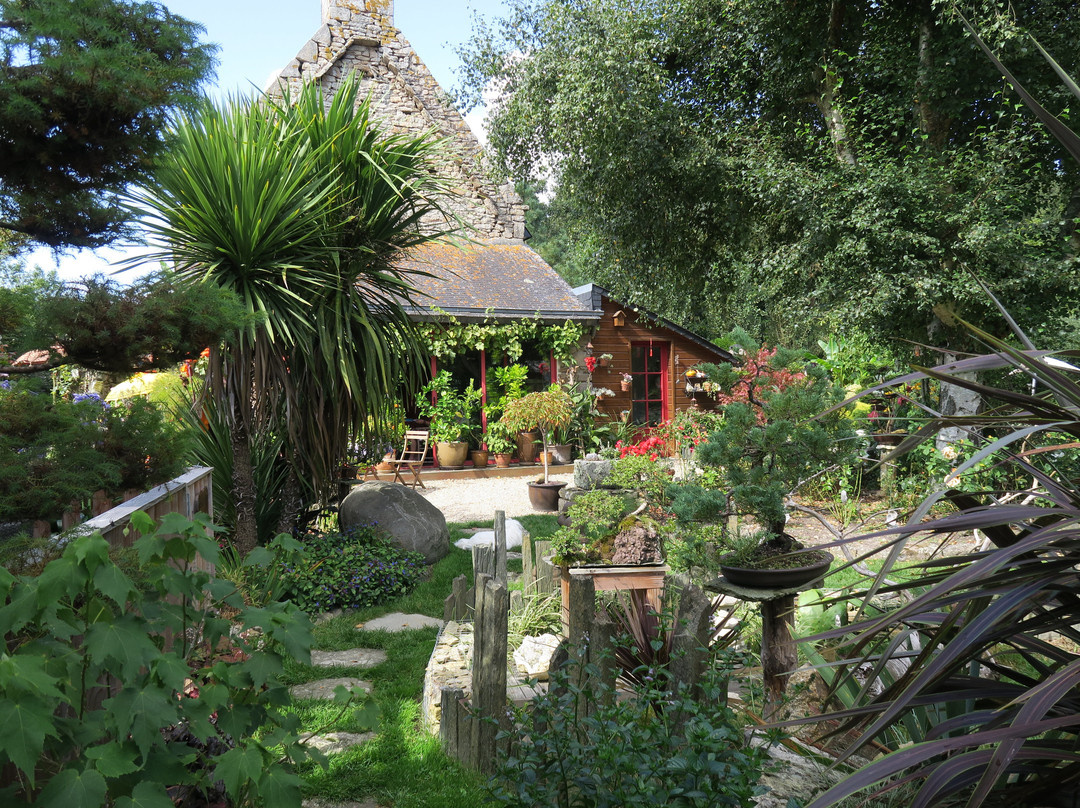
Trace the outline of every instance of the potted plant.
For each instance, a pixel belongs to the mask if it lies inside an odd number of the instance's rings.
[[[512,402],[519,399],[525,395],[525,387],[528,377],[528,367],[520,364],[513,364],[491,369],[492,383],[488,388],[499,390],[499,395],[489,402],[485,411],[489,425],[500,418],[506,407]],[[524,430],[514,434],[518,456],[522,463],[534,463],[538,452],[537,441],[539,435],[533,430]]]
[[[823,551],[807,550],[786,531],[786,498],[805,480],[830,465],[848,463],[853,453],[849,420],[839,410],[814,418],[842,398],[842,392],[833,386],[825,370],[804,360],[801,353],[762,348],[744,355],[742,366],[706,366],[707,375],[718,386],[717,398],[723,406],[723,421],[711,432],[708,440],[697,445],[696,461],[719,474],[719,490],[708,490],[692,485],[678,486],[671,508],[680,519],[688,520],[734,512],[752,516],[758,529],[745,533],[749,538],[732,537],[739,552],[725,560],[737,562],[740,568],[781,570],[783,582],[756,582],[754,586],[768,588],[797,587],[788,571],[801,567],[813,568],[808,581],[821,576],[832,557]],[[734,341],[747,346],[749,338],[743,331]]]
[[[633,378],[631,373],[622,373],[620,379],[621,390],[624,392],[629,392],[631,388],[631,383]]]
[[[454,389],[449,371],[443,370],[417,395],[417,404],[421,415],[429,420],[430,439],[436,446],[436,455],[440,466],[448,468],[463,468],[468,452],[467,436],[469,429],[468,425],[480,402],[481,391],[474,386],[474,381],[470,380],[468,387],[462,391]]]
[[[488,428],[485,434],[485,442],[489,451],[493,455],[497,469],[509,467],[516,444],[505,425],[498,421],[493,423],[489,422]]]
[[[552,429],[568,425],[573,415],[569,396],[559,385],[552,385],[549,390],[529,394],[507,405],[501,420],[509,429],[526,430],[534,427],[539,430],[545,458],[543,482],[530,483],[530,500],[538,510],[556,511],[558,507],[558,492],[566,483],[550,483],[547,461],[548,437]]]

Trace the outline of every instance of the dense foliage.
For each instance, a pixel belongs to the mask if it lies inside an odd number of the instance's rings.
[[[107,542],[99,535],[76,537],[38,577],[15,577],[0,567],[0,631],[6,638],[6,651],[0,658],[0,759],[10,779],[3,791],[5,801],[52,806],[170,806],[173,797],[212,804],[227,798],[232,804],[279,806],[299,804],[299,780],[283,763],[304,761],[312,755],[298,741],[296,718],[283,711],[291,699],[282,680],[284,658],[310,658],[310,623],[294,605],[278,603],[247,609],[229,584],[214,580],[194,564],[197,554],[213,564],[219,556],[205,515],[192,521],[172,513],[157,526],[142,512],[131,518],[145,588],[139,588],[109,559]],[[233,623],[216,616],[216,607],[225,604],[236,610],[244,633],[232,635]],[[228,664],[215,657],[224,651],[232,656]]]
[[[161,274],[150,274],[125,286],[98,276],[60,285],[47,284],[43,278],[28,278],[24,286],[15,275],[15,283],[0,292],[0,302],[7,300],[11,308],[6,319],[0,311],[0,336],[7,342],[7,353],[0,349],[0,370],[9,373],[32,373],[67,365],[111,372],[130,372],[173,367],[180,360],[197,358],[206,347],[219,343],[243,323],[243,313],[234,296],[222,289],[201,289],[189,284],[178,284]],[[48,351],[48,360],[24,367],[10,365],[19,353],[34,349]]]
[[[177,476],[185,466],[185,440],[159,409],[142,398],[106,406],[96,394],[77,395],[69,399],[27,389],[25,385],[5,382],[6,388],[0,388],[0,521],[56,520],[69,505],[86,503],[99,488],[116,494],[129,489],[144,490]]]
[[[498,769],[489,786],[494,804],[510,806],[537,805],[571,808],[660,805],[705,808],[719,805],[751,806],[762,789],[756,784],[767,755],[763,747],[750,747],[739,723],[726,705],[727,677],[715,666],[710,666],[698,698],[681,688],[672,693],[660,671],[630,693],[615,694],[594,665],[588,665],[584,673],[591,680],[589,688],[580,688],[565,670],[553,675],[554,681],[547,694],[534,700],[515,717],[519,723],[509,738],[509,751],[499,758]],[[658,700],[666,705],[661,713],[653,709]]]
[[[553,173],[559,206],[569,212],[577,265],[588,264],[593,279],[638,303],[711,335],[739,322],[759,339],[797,345],[831,333],[863,332],[877,343],[899,336],[956,348],[968,344],[949,311],[975,322],[991,323],[992,310],[973,275],[989,283],[1021,320],[1053,332],[1073,308],[1069,290],[1077,286],[1077,165],[1063,164],[1059,147],[1021,106],[960,25],[952,4],[940,0],[895,4],[858,0],[794,4],[760,0],[650,0],[630,4],[614,0],[513,2],[506,20],[480,29],[468,52],[467,90],[476,98],[492,84],[501,92],[489,120],[490,143],[502,168],[521,180]],[[1070,2],[1055,0],[1024,5],[971,0],[960,3],[1006,61],[1054,113],[1069,107],[1069,97],[1020,30],[1031,31],[1069,73],[1076,73],[1080,23]]]
[[[929,442],[945,422],[961,427],[975,445],[943,459],[953,465],[944,480],[903,525],[871,535],[885,545],[882,572],[866,592],[856,623],[809,639],[843,644],[836,655],[846,663],[837,671],[826,665],[825,673],[849,710],[829,717],[847,719],[841,728],[861,730],[852,752],[875,737],[902,747],[865,768],[812,803],[820,808],[868,786],[887,788],[897,774],[921,787],[912,805],[937,805],[960,795],[971,805],[998,799],[1026,805],[1047,804],[1066,793],[1069,800],[1080,763],[1076,754],[1080,709],[1076,697],[1080,642],[1076,566],[1080,559],[1080,494],[1077,474],[1080,398],[1075,351],[1050,357],[1045,351],[1017,351],[984,332],[974,331],[993,353],[925,371],[933,379],[958,381],[969,371],[1008,367],[1030,381],[1026,393],[962,380],[979,391],[990,405],[985,413],[960,419],[938,415],[925,423],[896,450],[901,453]],[[952,558],[933,558],[918,565],[910,582],[889,585],[890,571],[909,542],[974,530],[986,538],[986,546]],[[883,613],[875,607],[878,592],[899,591],[898,606]],[[961,483],[973,471],[982,485],[969,490]],[[936,505],[944,499],[955,507],[941,515]],[[897,386],[911,382],[922,373],[896,379]],[[897,744],[893,734],[898,730],[908,733]],[[858,668],[874,673],[868,678],[855,674]],[[880,678],[880,693],[870,686]]]
[[[117,200],[128,184],[142,179],[164,143],[161,133],[174,109],[193,102],[199,87],[211,72],[215,47],[198,43],[203,27],[171,13],[160,3],[134,0],[1,0],[0,5],[0,228],[27,234],[33,241],[55,247],[93,247],[108,243],[128,232],[128,214]]]
[[[266,569],[266,574],[279,582],[278,596],[283,600],[288,600],[308,613],[316,614],[337,608],[356,609],[381,603],[409,592],[422,577],[424,570],[423,556],[399,549],[375,526],[357,527],[349,532],[309,533],[301,537],[299,546]]]

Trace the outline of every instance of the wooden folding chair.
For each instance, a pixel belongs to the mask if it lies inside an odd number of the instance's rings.
[[[400,455],[392,461],[394,468],[394,482],[399,482],[404,485],[409,485],[415,489],[417,484],[426,489],[420,477],[420,472],[426,456],[429,438],[429,432],[425,430],[410,430],[405,433],[404,444]],[[410,471],[412,475],[412,483],[408,482],[401,476],[402,468]]]

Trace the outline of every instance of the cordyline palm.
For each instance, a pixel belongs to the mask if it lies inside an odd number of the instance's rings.
[[[210,390],[229,415],[232,431],[237,546],[246,552],[256,541],[252,503],[254,496],[284,496],[285,528],[301,509],[300,497],[315,501],[327,494],[351,439],[378,429],[379,414],[400,383],[415,384],[424,354],[403,306],[410,292],[409,278],[392,263],[401,251],[446,233],[419,225],[430,213],[445,223],[433,198],[442,188],[428,161],[435,145],[428,138],[387,135],[371,118],[369,103],[358,99],[358,84],[351,76],[328,104],[318,87],[307,84],[296,97],[264,98],[255,103],[231,102],[222,109],[208,104],[181,122],[172,134],[168,157],[140,198],[145,222],[164,248],[154,256],[171,262],[178,277],[196,283],[210,283],[235,291],[252,318],[228,345],[212,347],[209,372]],[[252,483],[250,435],[267,430],[283,432],[293,474],[283,492],[259,492]]]

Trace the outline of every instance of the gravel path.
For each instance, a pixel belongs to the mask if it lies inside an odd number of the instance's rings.
[[[504,510],[507,517],[513,517],[541,513],[533,509],[529,501],[527,483],[532,479],[527,477],[512,478],[497,478],[482,480],[443,480],[425,481],[426,489],[418,488],[419,492],[442,512],[448,522],[463,522],[479,520],[493,521],[495,510]],[[551,474],[549,479],[554,482],[572,483],[573,473],[559,475]]]

